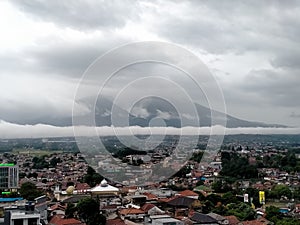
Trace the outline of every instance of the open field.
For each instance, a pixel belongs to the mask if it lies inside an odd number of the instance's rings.
[[[17,154],[29,154],[35,156],[50,155],[55,153],[58,154],[60,154],[64,152],[61,150],[51,150],[35,149],[23,149],[19,148],[21,149],[14,149],[13,148],[12,153]]]

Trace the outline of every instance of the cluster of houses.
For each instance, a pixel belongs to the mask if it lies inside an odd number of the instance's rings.
[[[174,224],[179,225],[210,224],[217,225],[221,224],[236,225],[241,225],[256,224],[261,225],[272,224],[263,217],[250,221],[239,221],[237,217],[233,216],[222,216],[215,213],[209,213],[207,214],[201,213],[201,203],[198,199],[199,194],[191,190],[187,190],[176,192],[166,188],[161,188],[154,185],[152,187],[144,188],[135,186],[127,187],[117,187],[110,184],[104,179],[100,184],[93,188],[88,189],[86,193],[72,193],[76,188],[70,191],[66,195],[58,186],[55,193],[62,198],[56,202],[47,201],[46,195],[39,198],[33,203],[35,208],[29,213],[30,209],[23,210],[23,214],[19,209],[14,209],[12,205],[6,208],[6,216],[11,222],[6,224],[13,224],[18,218],[28,222],[23,224],[29,224],[30,219],[35,218],[37,222],[31,224],[66,225],[85,225],[85,223],[76,218],[66,218],[65,214],[68,203],[72,203],[76,205],[82,198],[96,198],[100,203],[100,213],[106,216],[106,225],[138,225],[142,224],[149,225],[167,225]],[[15,206],[22,203],[13,203]],[[46,213],[47,217],[41,216]]]
[[[55,158],[60,158],[55,166],[47,168],[33,168],[32,154],[23,154],[15,155],[10,160],[16,161],[19,166],[19,174],[25,175],[20,180],[20,185],[26,182],[31,182],[35,184],[37,188],[45,192],[46,197],[38,199],[34,202],[35,206],[33,211],[29,213],[25,202],[0,203],[0,208],[4,209],[8,212],[5,218],[10,221],[23,219],[25,224],[31,224],[27,221],[37,221],[33,224],[66,225],[84,225],[84,223],[77,218],[66,218],[65,213],[68,203],[77,204],[81,199],[89,197],[96,198],[100,203],[100,211],[107,219],[107,225],[133,225],[137,224],[166,225],[218,224],[241,225],[255,224],[259,225],[272,224],[262,216],[255,220],[249,221],[240,221],[234,216],[222,216],[214,213],[204,214],[201,211],[202,204],[198,199],[200,191],[203,195],[207,195],[213,192],[211,185],[218,175],[222,168],[221,158],[218,154],[208,164],[203,163],[189,162],[191,172],[182,177],[173,177],[163,182],[145,187],[141,187],[133,185],[129,182],[126,186],[119,184],[107,182],[105,179],[95,187],[91,187],[82,181],[83,176],[86,174],[88,166],[81,154],[64,153],[64,154],[45,156],[44,160],[49,163]],[[299,175],[295,174],[291,175],[287,172],[271,168],[266,168],[259,170],[261,181],[256,183],[251,183],[248,181],[241,182],[239,188],[253,187],[260,190],[267,190],[272,188],[275,184],[280,183],[293,187],[299,187]],[[242,150],[240,154],[248,154],[249,160],[253,163],[259,152],[252,150]],[[179,186],[185,190],[177,192],[167,188],[162,188],[171,185]],[[300,206],[296,204],[296,210],[300,211]],[[187,189],[192,186],[195,187],[193,191]],[[202,185],[197,185],[200,180]],[[4,224],[15,224],[13,222]]]

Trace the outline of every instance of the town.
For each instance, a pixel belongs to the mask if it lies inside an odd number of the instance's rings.
[[[112,178],[97,172],[99,168],[90,166],[85,159],[85,154],[77,150],[72,139],[11,140],[2,140],[0,161],[0,186],[2,195],[0,199],[0,224],[17,224],[88,225],[105,224],[109,225],[136,224],[175,224],[179,225],[204,224],[300,224],[300,141],[296,135],[281,136],[277,135],[234,135],[226,137],[220,150],[210,163],[201,163],[208,137],[200,137],[197,149],[191,149],[192,155],[183,167],[168,178],[151,184],[143,185],[137,185],[129,180],[123,183],[117,182]],[[111,147],[113,156],[119,159],[121,163],[131,165],[140,168],[144,168],[146,164],[155,164],[172,153],[178,140],[176,136],[171,136],[149,153],[138,153],[136,149],[126,148],[113,137],[107,137],[105,141],[106,145]],[[145,162],[145,155],[149,156]],[[99,156],[100,161],[105,161]]]

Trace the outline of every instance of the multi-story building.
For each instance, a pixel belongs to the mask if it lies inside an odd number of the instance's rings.
[[[19,169],[17,165],[10,163],[2,163],[4,164],[0,164],[0,188],[1,192],[6,191],[8,191],[12,189],[16,189],[18,188],[19,178]]]
[[[25,209],[24,206],[14,206],[6,208],[5,207],[4,225],[42,225],[41,220],[41,215],[35,211],[35,204],[31,202],[25,204]]]

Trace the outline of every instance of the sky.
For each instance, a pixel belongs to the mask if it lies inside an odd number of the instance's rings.
[[[1,33],[0,38],[0,119],[4,125],[17,120],[41,118],[49,116],[62,117],[71,115],[74,97],[78,83],[84,72],[95,59],[114,48],[133,42],[142,41],[159,41],[173,43],[191,51],[205,64],[219,83],[224,95],[227,113],[242,119],[300,127],[300,46],[299,42],[300,30],[300,1],[294,1],[173,1],[102,1],[94,0],[62,1],[54,0],[45,2],[37,0],[25,1],[18,0],[0,1],[0,13],[2,17],[0,24]],[[127,82],[126,75],[130,69],[110,87],[117,90]],[[132,87],[133,93],[138,93],[138,89],[143,87]],[[154,83],[148,86],[156,87]],[[187,85],[182,87],[189,89]]]

